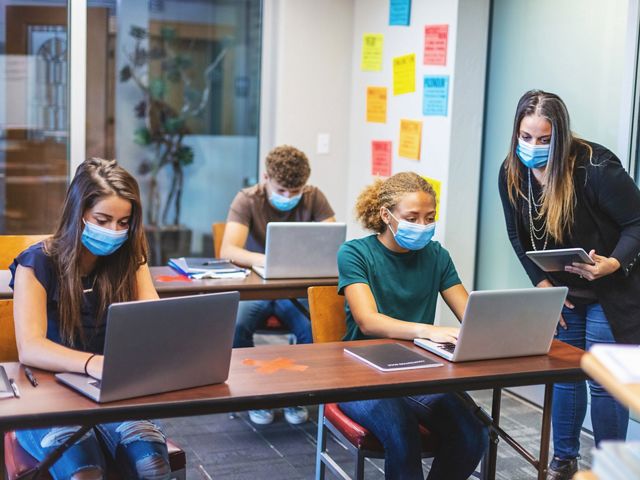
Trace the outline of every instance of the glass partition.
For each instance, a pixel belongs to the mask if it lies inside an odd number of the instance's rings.
[[[0,234],[38,234],[51,232],[55,227],[66,189],[68,176],[67,146],[68,142],[68,79],[67,14],[66,1],[10,1],[0,3]]]

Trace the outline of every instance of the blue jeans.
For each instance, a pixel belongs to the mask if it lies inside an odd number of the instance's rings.
[[[576,383],[559,383],[554,385],[552,415],[554,456],[563,459],[576,458],[579,454],[579,435],[586,414],[587,404],[587,390],[586,383],[588,383],[591,397],[591,418],[596,446],[603,440],[616,439],[625,440],[630,413],[596,382],[589,380]],[[566,330],[559,326],[557,339],[579,348],[588,350],[594,343],[615,343],[610,327],[600,304],[594,303],[587,305],[576,305],[574,309],[563,308],[562,314],[568,328]]]
[[[118,469],[126,479],[147,479],[160,480],[169,479],[171,474],[165,437],[156,425],[146,420],[97,425],[67,450],[49,470],[54,479],[68,479],[77,472],[90,468],[98,468],[104,473],[106,469],[106,462],[101,445],[102,443],[113,459]],[[78,430],[78,426],[67,426],[30,430],[16,431],[17,440],[24,449],[40,461],[49,453],[64,442]]]
[[[398,398],[357,401],[338,404],[344,413],[373,433],[383,445],[385,452],[385,479],[423,479],[421,459],[421,443],[419,431],[419,423],[424,424],[439,440],[428,479],[465,480],[472,474],[480,461],[488,445],[488,431],[454,394],[432,394]]]
[[[312,343],[311,325],[309,319],[296,308],[292,302],[286,299],[278,300],[243,301],[239,303],[235,332],[233,348],[254,347],[253,336],[254,332],[264,325],[266,321],[270,316],[275,315],[296,337],[297,343],[301,344],[306,343]],[[306,299],[299,299],[300,303],[308,308],[308,303]]]

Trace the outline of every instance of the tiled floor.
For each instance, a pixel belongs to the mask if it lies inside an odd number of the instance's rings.
[[[162,421],[166,433],[186,450],[188,465],[187,479],[222,479],[245,480],[312,479],[315,471],[315,448],[317,409],[312,407],[310,421],[301,426],[289,426],[278,411],[275,423],[267,426],[255,426],[249,421],[246,413],[242,412],[232,419],[225,414],[173,419]],[[539,424],[541,417],[540,410],[507,393],[503,396],[502,413],[502,426],[536,455],[538,451]],[[505,480],[535,479],[534,469],[502,441],[499,450],[497,478]],[[350,456],[337,442],[330,441],[329,447],[341,464],[349,471],[354,467]],[[367,461],[366,479],[383,479],[382,460]],[[590,436],[583,434],[581,467],[588,468],[591,462],[590,449],[594,443]],[[485,391],[472,394],[480,404],[487,405],[491,398],[490,393]],[[424,460],[426,468],[430,461]]]

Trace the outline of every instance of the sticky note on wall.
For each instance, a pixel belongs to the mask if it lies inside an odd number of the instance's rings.
[[[448,43],[448,25],[426,25],[424,35],[424,57],[423,59],[424,65],[437,65],[446,66]]]
[[[424,79],[423,102],[423,115],[428,116],[447,116],[448,112],[449,80],[449,76],[425,76]]]
[[[410,25],[411,5],[411,0],[389,0],[389,25],[396,26],[406,26]]]
[[[372,175],[377,176],[387,177],[391,176],[392,164],[392,141],[372,141],[372,155],[371,159]]]
[[[436,215],[435,220],[437,221],[439,217],[440,211],[441,196],[442,186],[442,182],[436,179],[425,176],[422,177],[431,184],[436,194]]]
[[[420,159],[422,128],[422,121],[402,119],[400,124],[399,147],[399,156],[401,157],[418,160]]]
[[[383,34],[365,33],[363,36],[362,48],[361,67],[361,71],[382,71],[383,51],[384,38]]]
[[[397,95],[409,93],[416,91],[415,84],[415,54],[410,54],[393,58],[393,91],[394,95]]]
[[[386,123],[387,117],[387,87],[375,87],[371,86],[367,87],[366,108],[366,118],[367,122]]]

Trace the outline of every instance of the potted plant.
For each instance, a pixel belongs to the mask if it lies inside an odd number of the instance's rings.
[[[191,231],[180,223],[181,207],[186,168],[193,163],[194,155],[192,148],[184,144],[185,136],[191,133],[188,123],[189,119],[200,116],[208,104],[212,73],[225,56],[226,48],[222,49],[215,59],[201,72],[193,72],[192,61],[188,53],[180,50],[175,28],[162,27],[159,36],[152,36],[145,28],[132,26],[129,33],[133,40],[133,49],[125,55],[127,64],[120,70],[120,82],[134,82],[142,94],[141,101],[134,106],[135,115],[143,123],[134,131],[133,142],[147,148],[148,153],[142,161],[137,173],[147,180],[147,200],[145,204],[146,229],[151,251],[152,264],[163,264],[172,256],[182,256],[190,253]],[[168,171],[168,191],[162,191],[159,175],[164,171]],[[168,100],[172,88],[181,91],[180,102]],[[196,73],[203,75],[203,86],[199,89],[193,84]]]

